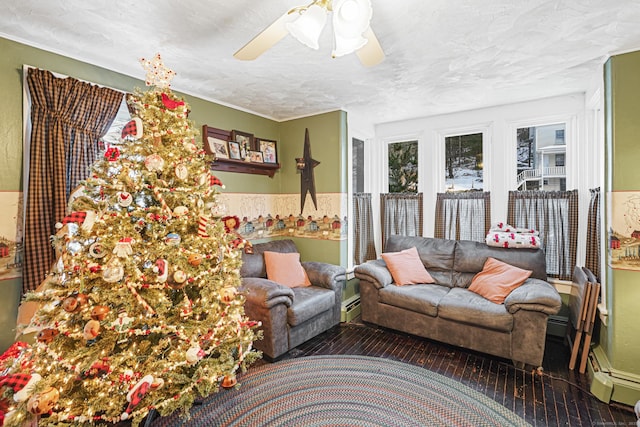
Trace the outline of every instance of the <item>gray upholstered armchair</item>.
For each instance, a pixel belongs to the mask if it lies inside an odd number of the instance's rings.
[[[245,312],[250,319],[262,322],[263,339],[255,342],[254,346],[263,352],[267,359],[274,360],[297,346],[336,325],[340,322],[342,291],[346,278],[346,270],[340,266],[317,262],[301,262],[313,286],[294,288],[290,288],[267,279],[265,263],[263,253],[267,251],[285,253],[298,252],[294,242],[290,240],[278,240],[254,245],[252,254],[243,254],[243,265],[241,270],[242,284],[240,290],[246,295]]]

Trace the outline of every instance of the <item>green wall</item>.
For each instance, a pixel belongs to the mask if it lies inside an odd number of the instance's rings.
[[[637,166],[640,162],[640,51],[611,57],[605,66],[606,110],[606,170],[605,187],[607,191],[605,198],[605,207],[610,205],[610,191],[640,191],[640,172]],[[612,400],[633,404],[640,396],[640,323],[637,318],[640,307],[640,271],[627,271],[607,268],[607,295],[608,323],[600,328],[598,352],[605,354],[614,376],[636,382],[636,392],[625,391],[622,396],[614,385]]]
[[[280,180],[281,185],[279,193],[300,194],[300,175],[296,172],[295,163],[295,158],[303,156],[305,136],[305,129],[309,129],[309,136],[312,157],[321,163],[314,169],[315,183],[317,193],[346,193],[347,173],[347,116],[345,111],[337,111],[289,121],[281,123],[280,134],[283,147],[278,154],[283,159]],[[295,239],[304,260],[315,260],[347,266],[347,241],[331,241],[308,239]],[[304,207],[312,206],[312,199],[308,195]]]
[[[296,173],[294,158],[302,155],[305,128],[309,127],[314,157],[323,163],[316,168],[317,193],[346,191],[346,113],[339,111],[282,123],[227,107],[189,95],[181,94],[192,108],[190,116],[200,131],[203,124],[228,130],[236,129],[251,133],[258,137],[279,141],[278,153],[282,168],[272,179],[261,175],[215,172],[226,186],[225,192],[274,194],[283,193],[299,193],[299,177]],[[0,92],[4,98],[0,106],[0,191],[22,191],[23,85],[23,64],[48,70],[125,91],[131,91],[136,87],[144,89],[144,81],[128,76],[6,39],[0,37]],[[13,341],[16,315],[21,291],[21,279],[0,281],[3,292],[4,309],[0,311],[0,351],[4,351]],[[346,242],[317,241],[309,239],[296,239],[304,260],[318,260],[346,265]],[[179,72],[174,83],[180,79],[179,64],[168,64]],[[140,67],[140,78],[144,77],[144,70]]]

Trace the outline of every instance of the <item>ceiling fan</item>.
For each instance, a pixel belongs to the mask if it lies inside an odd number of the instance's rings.
[[[378,40],[369,25],[372,15],[371,0],[315,0],[308,5],[295,7],[284,14],[235,53],[234,57],[241,60],[254,60],[288,34],[290,34],[302,43],[314,49],[319,49],[318,40],[325,25],[328,13],[333,12],[332,20],[334,35],[334,48],[331,54],[333,58],[355,52],[362,64],[366,66],[372,66],[381,62],[385,56]]]

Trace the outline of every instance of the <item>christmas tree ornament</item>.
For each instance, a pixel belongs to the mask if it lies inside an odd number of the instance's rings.
[[[126,123],[123,128],[121,134],[122,139],[128,138],[129,139],[136,140],[140,139],[143,135],[143,124],[141,118],[136,117]]]
[[[103,305],[99,305],[94,307],[93,307],[91,311],[91,318],[94,320],[101,321],[105,319],[107,315],[110,311],[110,307]]]
[[[195,253],[193,253],[188,256],[188,263],[193,266],[196,267],[200,265],[202,261],[202,255]]]
[[[131,194],[125,191],[121,191],[123,192],[118,192],[117,195],[118,204],[123,207],[130,207],[133,202],[133,198]]]
[[[47,328],[43,329],[38,333],[36,337],[37,341],[41,343],[48,344],[52,342],[59,333],[59,331],[55,329],[51,328]]]
[[[157,281],[161,283],[167,282],[169,266],[167,260],[163,259],[158,259],[157,261],[156,259],[156,264],[153,270],[157,275]]]
[[[237,380],[235,374],[224,375],[222,382],[221,381],[221,386],[224,388],[230,388],[234,387],[237,383]]]
[[[134,385],[134,386],[127,394],[126,398],[127,402],[129,402],[125,410],[121,415],[121,420],[127,420],[134,409],[140,402],[144,397],[149,390],[154,380],[153,375],[147,375]]]
[[[100,360],[93,362],[89,369],[84,372],[83,375],[86,378],[91,378],[102,377],[109,374],[111,371],[111,367],[108,362],[108,357]]]
[[[173,232],[168,234],[165,238],[165,243],[170,246],[177,246],[179,245],[181,241],[181,236],[178,234]]]
[[[105,152],[105,157],[109,162],[113,162],[117,161],[120,156],[120,150],[116,147],[109,147]]]
[[[147,156],[144,162],[145,167],[149,172],[158,171],[162,171],[164,168],[165,161],[160,155],[156,154],[152,154]]]
[[[83,338],[88,341],[97,338],[100,333],[100,324],[101,323],[96,320],[89,320],[85,325],[83,331]]]
[[[166,67],[163,62],[159,53],[158,53],[151,59],[142,58],[139,60],[146,72],[146,78],[145,82],[147,86],[155,86],[161,89],[169,89],[171,81],[175,76],[177,74],[172,70]]]
[[[33,414],[39,415],[44,414],[49,412],[53,409],[56,404],[58,400],[60,395],[58,390],[53,387],[49,387],[42,391],[33,395],[28,401],[27,406],[28,410]]]
[[[209,236],[208,232],[207,231],[208,224],[210,220],[209,216],[205,215],[200,215],[198,218],[198,224],[197,222],[198,230],[198,236],[202,237],[203,238],[208,238]]]
[[[181,285],[185,283],[187,279],[187,276],[185,272],[181,270],[178,270],[174,272],[173,277],[174,282]]]
[[[99,259],[103,258],[106,254],[106,252],[103,247],[101,243],[96,242],[92,244],[91,244],[89,248],[89,252],[90,256],[94,258]]]
[[[185,206],[177,206],[173,211],[173,215],[177,218],[188,214],[189,213],[189,209]]]
[[[80,310],[81,307],[78,301],[77,296],[78,295],[71,295],[63,300],[62,305],[63,309],[67,312],[72,313]]]
[[[162,93],[161,96],[163,105],[169,109],[174,110],[180,106],[184,106],[185,105],[184,101],[176,101],[170,98],[166,93]]]
[[[237,291],[235,287],[227,286],[226,286],[221,289],[220,294],[220,298],[223,302],[228,304],[232,302],[235,298]]]
[[[191,347],[187,350],[185,355],[185,359],[188,364],[192,365],[198,362],[198,361],[204,357],[205,353],[199,346],[195,346]]]
[[[0,389],[8,387],[14,390],[13,400],[16,402],[23,402],[32,394],[35,386],[42,378],[39,374],[35,373],[31,374],[25,373],[16,373],[18,374],[3,375],[0,379]]]
[[[182,181],[184,181],[188,179],[189,173],[188,167],[184,164],[178,164],[175,168],[175,174],[176,178]]]
[[[124,258],[131,256],[133,253],[133,248],[132,246],[135,241],[132,237],[126,237],[119,240],[114,247],[113,252],[117,257]]]
[[[105,266],[102,272],[102,277],[106,283],[114,283],[118,282],[122,280],[124,276],[124,268],[120,261],[118,257],[113,257]]]

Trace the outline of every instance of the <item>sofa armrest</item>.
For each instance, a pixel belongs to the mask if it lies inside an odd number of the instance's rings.
[[[271,308],[279,304],[283,304],[290,307],[293,302],[294,294],[292,289],[267,279],[261,278],[246,277],[242,279],[242,283],[238,290],[244,294],[247,303],[257,306],[267,308]]]
[[[550,315],[558,313],[561,307],[562,302],[559,293],[552,285],[545,281],[537,279],[526,279],[524,284],[513,290],[506,298],[504,302],[506,309],[512,314],[521,309],[531,311],[538,311]]]
[[[393,281],[391,274],[386,266],[386,263],[382,260],[372,260],[355,267],[354,272],[357,278],[370,282],[378,289],[382,288],[392,283]]]
[[[341,289],[343,284],[346,280],[346,271],[344,267],[326,263],[309,261],[301,263],[309,278],[310,282],[314,285],[334,290]]]

